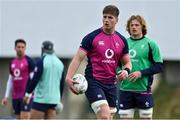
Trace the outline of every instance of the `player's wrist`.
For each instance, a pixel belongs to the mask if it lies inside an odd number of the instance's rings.
[[[31,97],[33,95],[31,93],[27,93],[26,91],[25,96],[27,97]]]
[[[142,77],[142,75],[141,71],[137,71],[139,72],[139,76]]]
[[[65,81],[67,82],[71,80],[73,78],[69,76],[66,76]]]
[[[4,97],[4,99],[8,100],[10,98],[8,97]]]
[[[5,95],[4,98],[8,99],[9,97],[9,95]]]

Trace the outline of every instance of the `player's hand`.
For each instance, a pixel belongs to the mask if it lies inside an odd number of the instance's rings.
[[[129,81],[134,82],[138,79],[142,77],[140,76],[142,76],[140,71],[136,71],[134,72],[129,74],[128,79]]]
[[[127,78],[128,76],[128,72],[125,70],[120,70],[119,72],[118,70],[117,76],[118,80],[122,80]]]
[[[1,103],[4,107],[5,106],[8,104],[8,98],[6,97],[2,99]]]
[[[73,80],[74,79],[68,78],[66,78],[66,82],[70,89],[74,94],[78,95],[80,93],[74,88],[74,84],[80,84],[78,82]]]
[[[29,104],[30,102],[30,100],[31,98],[27,96],[24,96],[23,101],[25,104]]]

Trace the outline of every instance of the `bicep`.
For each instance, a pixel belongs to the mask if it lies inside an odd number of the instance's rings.
[[[66,78],[72,78],[75,73],[79,67],[80,65],[80,64],[85,57],[86,56],[86,52],[83,50],[81,49],[83,48],[79,48],[79,49],[73,58],[72,61],[69,66],[67,73]]]
[[[81,48],[80,47],[76,54],[74,58],[75,61],[80,61],[80,62],[85,58],[87,53],[86,50],[85,50]]]

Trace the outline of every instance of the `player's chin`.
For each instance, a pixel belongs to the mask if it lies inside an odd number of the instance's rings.
[[[110,31],[111,29],[112,28],[108,25],[105,25],[104,28],[106,31]]]

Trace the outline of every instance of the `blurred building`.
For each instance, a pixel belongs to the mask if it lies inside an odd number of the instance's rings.
[[[55,50],[57,54],[64,62],[66,71],[71,60],[79,46],[81,41],[84,36],[102,25],[102,10],[105,5],[113,4],[119,7],[120,11],[120,16],[117,30],[126,37],[129,36],[125,30],[125,25],[128,18],[133,14],[143,15],[147,21],[148,31],[148,36],[149,36],[157,41],[162,51],[165,65],[163,73],[158,75],[157,79],[164,80],[171,84],[176,84],[180,83],[180,76],[179,72],[180,60],[180,21],[180,14],[177,12],[180,11],[180,0],[155,0],[148,1],[136,0],[136,2],[132,0],[86,0],[28,0],[24,1],[20,0],[0,0],[0,89],[1,87],[0,95],[0,99],[4,98],[4,94],[8,77],[8,67],[10,59],[15,56],[14,47],[14,41],[18,38],[24,38],[27,42],[27,54],[35,58],[40,56],[41,44],[43,40],[52,40],[55,44]],[[79,95],[77,96],[71,93],[67,87],[65,87],[65,92],[63,97],[64,109],[62,113],[58,114],[58,118],[70,119],[91,118],[95,117],[84,95]],[[11,117],[13,112],[11,106],[11,99],[10,104],[6,107],[0,106],[0,119]],[[77,73],[84,73],[84,68],[86,64],[85,60]]]

